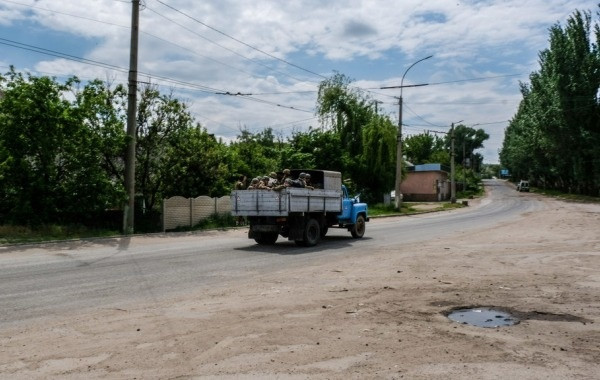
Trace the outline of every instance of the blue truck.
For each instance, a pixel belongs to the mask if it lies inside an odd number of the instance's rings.
[[[231,212],[233,216],[246,218],[249,224],[248,238],[255,240],[258,244],[267,245],[275,244],[280,235],[301,246],[315,246],[327,233],[329,228],[345,228],[350,232],[353,238],[363,238],[368,220],[368,206],[360,201],[358,197],[350,197],[347,189],[342,183],[341,173],[333,171],[319,170],[291,170],[292,178],[297,178],[301,172],[310,174],[314,189],[305,188],[287,187],[280,190],[255,189],[251,190],[236,190],[231,193]]]

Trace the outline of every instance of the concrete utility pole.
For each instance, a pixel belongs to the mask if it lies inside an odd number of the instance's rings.
[[[402,77],[400,86],[382,87],[380,88],[383,89],[400,88],[399,107],[398,134],[397,132],[397,159],[396,168],[395,191],[395,208],[400,212],[402,203],[402,196],[400,188],[401,184],[402,162],[402,138],[403,102],[402,91],[404,87],[412,87],[425,86],[429,84],[420,84],[403,86],[403,82],[405,77],[409,70],[419,62],[432,58],[434,56],[430,55],[415,62],[407,68]]]
[[[454,123],[452,123],[451,126],[451,203],[456,203],[456,196],[455,175],[455,163],[454,142]]]
[[[462,190],[463,192],[466,191],[466,161],[465,154],[466,156],[465,147],[465,141],[463,140],[462,148],[463,148],[462,160],[463,176],[463,185]]]
[[[138,41],[139,31],[139,14],[140,0],[132,0],[132,21],[130,51],[130,63],[128,89],[127,129],[127,150],[125,164],[125,184],[128,201],[124,208],[123,234],[132,234],[134,230],[135,185],[135,160],[136,138],[137,90]]]
[[[455,142],[454,127],[455,123],[453,122],[451,125],[451,132],[450,130],[451,138],[451,203],[456,203],[456,194],[455,173],[455,151],[454,146]],[[459,123],[463,121],[463,120],[460,121],[456,123]]]

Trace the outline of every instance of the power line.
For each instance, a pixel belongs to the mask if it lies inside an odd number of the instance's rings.
[[[442,82],[428,83],[427,85],[429,86],[447,84],[464,82],[475,81],[480,81],[494,79],[511,77],[522,76],[522,74],[506,74],[508,75],[503,75],[484,77],[475,78],[471,78],[459,80],[448,81]],[[368,88],[371,89],[381,89],[379,88]],[[389,96],[391,95],[387,95],[385,96]]]
[[[14,41],[2,38],[0,38],[0,44],[22,49],[42,54],[53,56],[64,59],[86,64],[123,72],[128,72],[128,69],[113,65],[93,60],[83,58],[60,52]],[[221,94],[226,94],[230,92],[219,89],[197,84],[182,81],[147,73],[139,72],[140,75],[161,80],[169,83],[173,83],[186,86],[204,92],[218,95]],[[283,108],[286,108],[302,112],[313,112],[299,108],[252,97],[248,95],[241,96],[241,97],[248,100]]]
[[[443,82],[431,83],[428,85],[436,85],[447,84],[464,82],[475,81],[480,81],[492,79],[504,78],[520,76],[523,74],[508,74],[506,75],[502,75],[486,77],[477,78],[473,78],[460,80],[449,81]]]
[[[154,13],[158,16],[163,18],[168,21],[184,29],[200,38],[225,50],[230,52],[235,55],[261,66],[266,68],[271,71],[288,77],[302,83],[307,82],[307,80],[302,79],[280,71],[266,64],[250,58],[245,56],[240,53],[208,38],[187,27],[184,25],[173,20],[158,12],[151,8],[147,7],[148,10]],[[252,77],[255,75],[249,73],[244,72]]]
[[[108,25],[122,27],[120,28],[125,28],[130,29],[130,27],[117,24],[109,22],[99,20],[83,16],[68,13],[54,10],[33,5],[29,4],[26,4],[19,2],[11,0],[2,0],[5,2],[13,4],[40,10],[48,12],[67,16],[96,22]],[[131,3],[131,1],[121,1],[127,3]],[[119,0],[114,0],[117,1]]]
[[[216,32],[241,44],[254,50],[270,57],[281,62],[306,72],[319,77],[326,79],[326,77],[322,75],[315,72],[273,55],[260,49],[253,46],[230,35],[203,22],[167,4],[160,0],[154,0],[159,3],[188,18]]]
[[[39,53],[69,60],[110,69],[124,72],[128,72],[128,70],[124,68],[117,66],[97,61],[79,57],[68,54],[23,43],[11,40],[0,38],[0,44],[1,44],[21,49]]]
[[[435,124],[434,124],[426,120],[409,107],[405,102],[403,105],[405,107],[419,119],[431,126],[438,127],[440,126]]]
[[[67,16],[95,22],[108,25],[115,26],[126,29],[130,29],[130,26],[127,26],[78,15],[63,12],[41,7],[9,0],[3,0],[6,2],[43,11]],[[172,45],[201,57],[243,73],[251,77],[256,77],[255,75],[222,61],[202,54],[178,44],[145,31],[139,31],[142,33],[164,42]],[[185,29],[214,44],[233,53],[238,55],[243,58],[249,60],[265,67],[273,71],[291,78],[300,82],[305,82],[304,80],[291,76],[288,74],[280,72],[267,65],[257,62],[219,44],[198,34],[194,31],[174,21],[167,18],[163,15],[149,8],[146,8],[150,11]],[[114,1],[126,3],[130,3],[130,1],[120,0],[114,0]]]

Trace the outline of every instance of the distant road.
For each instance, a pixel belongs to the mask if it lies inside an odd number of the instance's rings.
[[[34,318],[47,317],[84,309],[126,307],[131,303],[156,301],[163,298],[214,287],[276,270],[351,259],[359,255],[367,255],[372,247],[394,247],[401,255],[403,243],[439,238],[461,232],[473,232],[517,219],[520,214],[546,208],[543,199],[533,194],[516,192],[513,187],[500,180],[490,180],[485,182],[490,194],[475,206],[458,210],[403,217],[377,218],[368,223],[365,237],[356,241],[346,230],[330,229],[326,238],[318,246],[310,248],[300,247],[281,238],[275,246],[259,246],[246,237],[247,229],[241,229],[183,234],[177,233],[16,246],[0,246],[0,324],[10,324]]]

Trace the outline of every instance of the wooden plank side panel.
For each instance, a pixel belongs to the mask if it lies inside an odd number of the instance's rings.
[[[235,216],[286,216],[290,212],[341,212],[341,191],[333,190],[289,188],[279,192],[275,191],[261,190],[241,190],[232,192],[231,199],[231,213]]]
[[[286,201],[287,193],[283,191],[279,192],[266,190],[239,190],[232,192],[231,198],[231,213],[235,216],[284,216],[288,214],[287,206],[288,202]]]
[[[323,190],[317,189],[313,190],[301,189],[290,190],[290,212],[339,212],[341,209],[341,192],[334,190]]]

